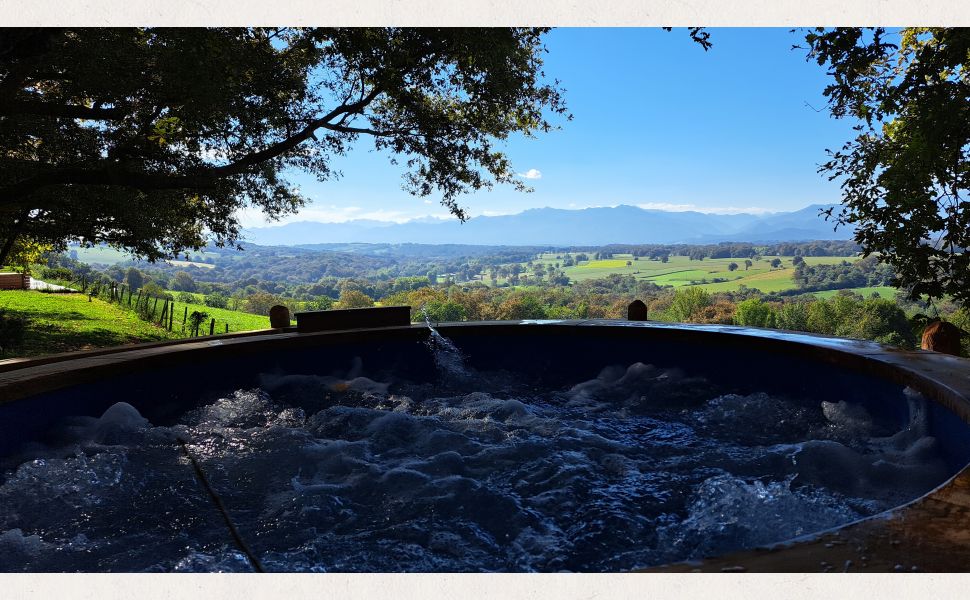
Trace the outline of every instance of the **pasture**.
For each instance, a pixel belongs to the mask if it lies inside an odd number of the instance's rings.
[[[638,259],[628,254],[614,254],[611,259],[582,261],[573,266],[560,268],[572,283],[586,280],[603,278],[612,274],[628,275],[660,285],[678,287],[694,285],[711,292],[736,291],[742,286],[759,289],[764,292],[778,292],[794,288],[792,257],[766,256],[752,262],[750,267],[745,266],[745,259],[727,258],[692,260],[686,256],[670,256],[667,263],[642,257]],[[854,257],[803,257],[808,265],[837,264],[843,261],[854,262],[860,258]],[[546,265],[562,264],[566,253],[545,253],[533,262],[540,262]],[[773,268],[769,265],[775,257],[781,260],[780,268]],[[729,267],[731,263],[737,264],[737,270],[731,271]],[[531,274],[531,269],[524,264],[526,274]],[[569,253],[575,260],[576,253]]]
[[[23,330],[22,348],[12,347],[0,354],[0,358],[43,355],[131,343],[167,340],[182,337],[179,333],[169,331],[140,319],[134,312],[97,298],[90,299],[86,295],[78,293],[66,294],[16,290],[12,291],[0,291],[0,309],[7,318],[25,318],[27,322]]]

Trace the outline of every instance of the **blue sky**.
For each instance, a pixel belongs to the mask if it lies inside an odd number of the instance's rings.
[[[560,79],[574,121],[560,121],[563,129],[531,139],[518,136],[503,145],[518,173],[529,176],[535,191],[526,195],[504,185],[460,199],[472,216],[513,213],[536,207],[576,208],[629,204],[652,208],[717,212],[760,212],[794,210],[810,204],[839,201],[839,186],[817,173],[818,164],[826,160],[825,148],[838,148],[852,136],[851,123],[829,117],[822,92],[828,81],[823,68],[805,60],[805,51],[790,49],[802,40],[786,28],[709,29],[713,46],[708,52],[690,40],[684,28],[666,32],[658,28],[563,28],[547,34],[546,75]],[[345,177],[324,184],[300,172],[291,177],[312,202],[298,214],[282,221],[342,221],[358,218],[400,220],[448,214],[435,197],[416,198],[401,190],[401,169],[373,150],[364,138],[352,152],[334,163]],[[244,226],[265,224],[254,212],[243,215]]]

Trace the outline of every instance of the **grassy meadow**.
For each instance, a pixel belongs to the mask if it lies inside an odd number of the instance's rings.
[[[565,275],[573,282],[602,278],[614,274],[628,275],[660,285],[677,287],[695,285],[709,292],[737,291],[742,285],[768,293],[794,289],[792,257],[766,256],[758,260],[752,260],[752,265],[746,269],[744,259],[732,258],[693,260],[686,256],[670,256],[666,263],[641,257],[638,261],[630,254],[614,254],[612,259],[583,261],[573,266],[561,268]],[[843,261],[854,262],[860,258],[854,257],[803,257],[807,265],[838,264]],[[536,261],[548,265],[561,264],[564,253],[549,253],[541,255]],[[775,257],[783,261],[780,268],[772,268],[770,264]],[[527,283],[532,277],[530,269],[524,265],[526,278],[522,282]],[[737,263],[738,269],[732,272],[729,268],[730,263]],[[578,253],[570,253],[574,257]]]
[[[170,332],[160,327],[142,320],[134,312],[120,308],[115,304],[81,294],[55,294],[32,291],[0,291],[0,309],[6,317],[24,317],[29,323],[24,329],[22,350],[11,349],[0,354],[0,358],[9,358],[13,356],[32,356],[90,349],[132,343],[176,339],[182,336],[177,332]]]
[[[0,311],[6,319],[24,318],[27,322],[23,330],[22,345],[0,350],[0,359],[5,358],[42,355],[142,342],[160,341],[184,338],[191,334],[187,325],[183,330],[183,315],[197,311],[209,314],[200,331],[207,336],[212,318],[216,319],[215,334],[225,333],[227,323],[230,332],[235,332],[270,328],[269,317],[195,304],[174,303],[174,322],[172,331],[141,319],[126,303],[121,305],[78,293],[45,293],[37,291],[0,291]],[[163,304],[159,302],[157,312],[161,312]]]

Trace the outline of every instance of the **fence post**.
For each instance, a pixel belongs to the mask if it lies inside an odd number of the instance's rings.
[[[225,333],[229,334],[229,326],[228,321],[225,325]]]
[[[167,323],[167,319],[169,307],[168,305],[169,303],[167,299],[164,300],[163,308],[159,322],[159,325],[163,326]]]
[[[210,325],[210,330],[209,334],[210,336],[214,335],[215,322],[215,318],[212,318]]]
[[[184,335],[186,328],[186,324],[188,312],[188,305],[186,305],[183,317],[182,332]]]

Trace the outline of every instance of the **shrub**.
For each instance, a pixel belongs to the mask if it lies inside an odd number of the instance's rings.
[[[466,320],[466,312],[465,307],[458,303],[453,301],[441,302],[437,301],[433,301],[426,304],[424,308],[429,320],[436,322],[449,321],[461,321]]]
[[[228,298],[221,294],[217,293],[213,293],[206,296],[204,301],[205,305],[211,307],[216,308],[220,308],[224,309],[228,307]]]
[[[69,269],[65,267],[42,267],[39,272],[41,279],[48,280],[53,280],[72,281],[74,277],[74,273]]]
[[[737,304],[734,317],[736,324],[745,326],[766,327],[775,327],[775,315],[771,307],[765,304],[760,299],[752,298],[744,301]]]
[[[809,309],[810,303],[797,301],[785,303],[779,310],[776,316],[776,326],[781,329],[796,331],[809,331],[808,318],[809,320]]]
[[[687,288],[678,289],[675,293],[669,309],[672,316],[675,320],[683,322],[689,322],[702,308],[712,305],[712,300],[710,294],[701,288],[693,287],[685,287]]]
[[[339,300],[340,304],[340,308],[366,308],[371,307],[375,304],[373,298],[357,290],[351,289],[346,289],[341,292]]]

